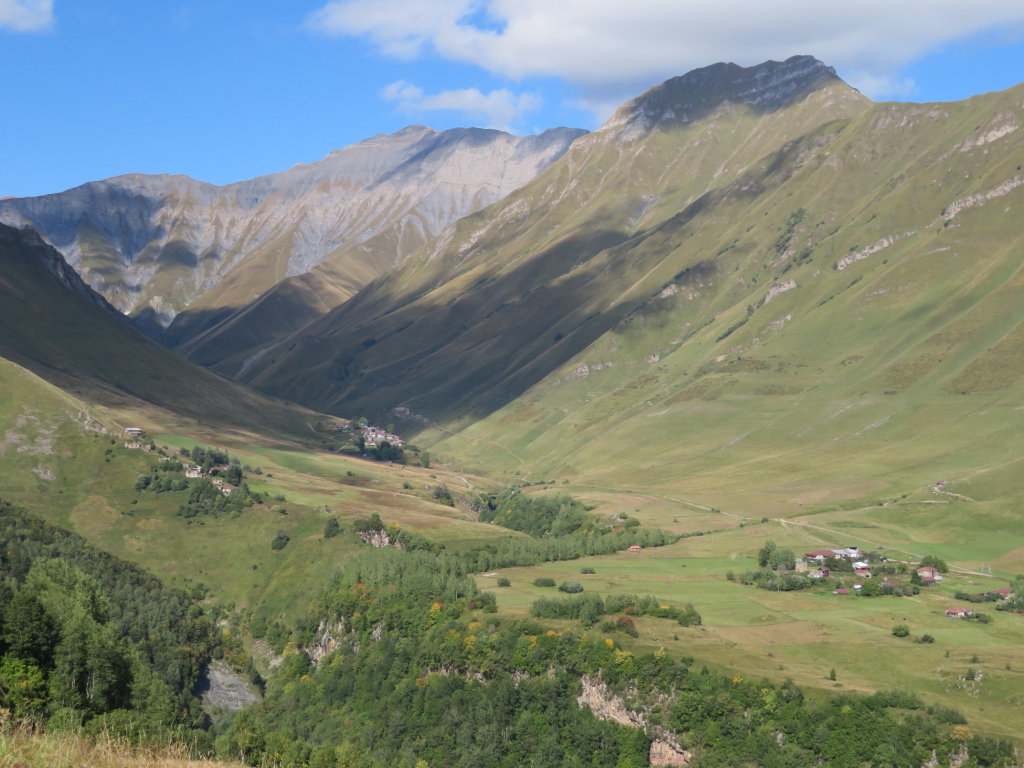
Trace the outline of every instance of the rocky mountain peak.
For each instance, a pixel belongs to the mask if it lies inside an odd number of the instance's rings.
[[[413,125],[389,135],[380,134],[328,154],[323,159],[276,173],[221,186],[178,175],[127,174],[50,195],[0,200],[0,223],[37,230],[89,283],[122,311],[142,319],[152,334],[160,333],[184,309],[225,282],[223,302],[240,307],[283,278],[303,274],[336,252],[353,249],[386,235],[387,243],[349,267],[360,284],[400,262],[409,252],[456,220],[486,207],[531,180],[586,131],[559,128],[537,136],[517,137],[498,130],[459,128],[439,132],[422,125]]]
[[[828,84],[841,81],[834,69],[811,55],[792,56],[783,62],[769,61],[750,67],[742,67],[732,63],[717,63],[668,80],[621,106],[603,127],[603,131],[629,128],[645,132],[656,125],[664,126],[692,123],[704,117],[724,103],[744,104],[764,113],[773,112]]]

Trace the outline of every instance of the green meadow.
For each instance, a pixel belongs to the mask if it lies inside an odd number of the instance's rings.
[[[532,581],[539,576],[579,581],[587,591],[599,594],[652,594],[671,606],[692,603],[703,617],[701,627],[683,628],[668,620],[645,617],[635,619],[640,635],[635,641],[618,632],[609,635],[638,652],[661,649],[694,656],[699,663],[748,678],[791,679],[819,692],[900,689],[916,691],[927,700],[962,710],[977,729],[1017,737],[1024,706],[1024,616],[994,611],[991,604],[976,607],[994,617],[991,624],[946,618],[945,609],[961,604],[952,596],[956,590],[978,592],[1006,584],[988,577],[951,574],[938,587],[926,588],[915,598],[840,596],[818,590],[772,592],[726,580],[726,574],[756,568],[756,553],[766,537],[798,551],[821,547],[818,536],[774,523],[736,528],[726,533],[684,539],[668,547],[500,571],[513,585],[508,588],[495,588],[495,577],[478,576],[478,585],[496,591],[500,612],[525,617],[533,599],[563,595],[554,588],[535,587]],[[900,623],[910,626],[910,638],[895,638],[890,630]],[[572,621],[554,620],[543,622],[555,629],[576,624]],[[976,682],[961,680],[970,668],[979,674]],[[933,645],[915,642],[925,633],[935,637]],[[595,574],[580,574],[582,567],[593,567]]]

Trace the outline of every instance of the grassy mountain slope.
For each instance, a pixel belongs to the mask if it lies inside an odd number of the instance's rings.
[[[84,402],[133,412],[156,407],[215,428],[252,429],[254,413],[259,413],[267,434],[291,437],[315,437],[309,426],[318,417],[305,410],[255,393],[185,361],[136,331],[111,307],[83,283],[55,249],[43,242],[33,231],[0,226],[0,326],[5,330],[0,340],[0,356],[22,366]]]
[[[765,116],[741,105],[723,106],[763,133],[767,120],[794,127],[789,135],[779,129],[777,149],[702,182],[678,172],[664,176],[687,190],[673,203],[656,201],[645,215],[628,182],[640,162],[601,162],[624,151],[623,129],[612,127],[586,138],[522,192],[455,227],[430,256],[387,278],[262,356],[246,375],[257,385],[327,409],[373,413],[403,407],[438,424],[417,438],[485,467],[571,479],[581,487],[650,489],[713,506],[738,506],[748,515],[791,516],[808,510],[885,503],[947,476],[978,486],[973,514],[986,514],[972,541],[990,537],[991,546],[959,551],[971,563],[1016,557],[1012,506],[1018,492],[1004,480],[1018,465],[1022,398],[1020,272],[1024,236],[1017,212],[1024,189],[1020,87],[951,104],[861,104],[852,116],[808,127],[802,109],[838,101],[829,85]],[[732,135],[718,115],[713,120],[648,132],[645,147],[672,144],[681,158],[698,135]],[[935,515],[955,521],[935,542],[952,546],[970,528],[951,497]],[[651,182],[659,201],[672,196]]]
[[[530,185],[480,214],[460,221],[427,254],[375,283],[341,307],[270,350],[251,350],[216,367],[235,376],[255,353],[262,353],[242,378],[264,388],[330,409],[341,403],[357,410],[403,405],[431,417],[490,413],[585,348],[634,309],[644,286],[628,288],[635,282],[627,251],[650,238],[683,206],[696,213],[709,189],[733,177],[767,150],[796,138],[810,126],[864,110],[866,101],[818,64],[797,90],[775,104],[760,105],[728,101],[729,93],[710,88],[718,104],[702,108],[693,122],[650,106],[669,85],[700,95],[710,92],[704,81],[668,84],[625,106],[601,131],[576,141],[570,151]],[[724,65],[715,71],[718,84],[727,90],[738,74]],[[713,161],[718,176],[693,170]]]

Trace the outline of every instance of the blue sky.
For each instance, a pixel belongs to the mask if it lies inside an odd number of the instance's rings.
[[[807,53],[837,67],[840,75],[873,98],[926,101],[958,99],[1024,82],[1024,5],[1018,0],[965,4],[958,0],[832,0],[718,0],[714,3],[670,0],[227,0],[140,2],[136,0],[0,0],[0,60],[7,92],[0,127],[0,196],[45,194],[121,173],[182,173],[219,185],[317,160],[336,148],[417,122],[439,129],[474,124],[531,134],[560,124],[595,129],[616,105],[671,76],[721,60],[745,65]]]

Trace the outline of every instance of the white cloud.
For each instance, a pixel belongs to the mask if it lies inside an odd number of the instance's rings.
[[[8,29],[18,32],[28,32],[49,29],[53,23],[53,0],[0,0],[0,29]]]
[[[421,88],[404,81],[397,81],[385,87],[380,94],[385,100],[397,102],[399,111],[411,114],[442,110],[458,112],[473,118],[482,117],[489,127],[510,131],[523,115],[542,107],[542,100],[538,95],[529,93],[516,94],[504,88],[484,93],[475,88],[446,91],[435,94],[425,94]]]
[[[870,73],[853,70],[845,73],[844,77],[845,81],[872,99],[877,100],[902,98],[909,98],[915,95],[917,90],[915,81],[911,78],[902,78],[886,75],[874,75]]]
[[[438,0],[331,0],[308,19],[307,26],[326,34],[368,38],[385,53],[410,60],[428,51],[448,60],[478,65],[493,73],[515,79],[536,76],[558,76],[580,87],[584,103],[618,103],[644,86],[722,60],[748,66],[769,59],[781,60],[795,54],[811,54],[844,71],[856,71],[867,92],[897,96],[912,85],[898,79],[899,68],[944,44],[986,31],[1008,28],[1024,32],[1024,5],[1018,0],[988,0],[982,3],[965,3],[960,0],[841,0],[629,0]]]

